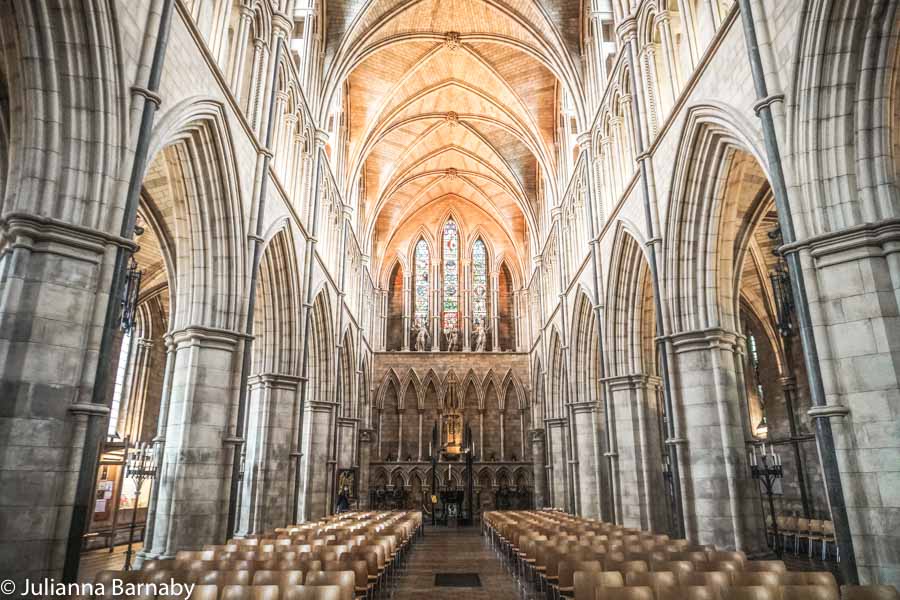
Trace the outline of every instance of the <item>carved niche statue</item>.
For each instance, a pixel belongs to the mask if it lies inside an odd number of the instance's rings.
[[[458,338],[458,331],[456,327],[451,327],[444,330],[447,343],[447,347],[448,351],[454,351],[456,347]]]
[[[421,322],[417,320],[416,323],[416,333],[415,350],[421,352],[426,351],[427,348],[428,338],[427,328],[421,324]]]
[[[486,333],[484,329],[483,324],[479,322],[476,326],[475,337],[475,352],[482,352],[485,350],[486,340]]]

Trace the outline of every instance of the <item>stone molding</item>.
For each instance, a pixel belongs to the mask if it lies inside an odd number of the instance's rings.
[[[719,328],[708,328],[698,330],[681,332],[665,336],[662,339],[671,341],[675,353],[681,353],[722,349],[734,352],[739,350],[743,336],[738,333]]]
[[[301,379],[299,376],[275,373],[265,373],[261,374],[253,375],[248,378],[248,385],[252,387],[266,387],[289,390],[296,390],[299,386]]]
[[[225,350],[234,350],[240,340],[252,337],[240,332],[200,326],[192,326],[172,332],[171,337],[177,349],[193,346],[200,346]]]
[[[850,408],[840,405],[830,405],[812,407],[807,412],[810,418],[815,419],[819,419],[823,418],[827,419],[839,417],[840,418],[850,415]]]
[[[657,387],[661,386],[662,381],[660,377],[653,375],[647,375],[637,373],[606,377],[599,380],[600,382],[609,384],[611,391],[633,390],[643,387]]]
[[[815,263],[816,269],[875,256],[880,257],[900,251],[900,219],[896,218],[874,223],[869,223],[852,227],[846,229],[809,238],[803,241],[785,245],[780,248],[783,253],[797,252],[808,249]]]
[[[0,220],[0,236],[8,240],[9,247],[15,248],[19,247],[34,251],[34,242],[42,242],[59,244],[59,248],[52,247],[48,249],[62,255],[91,262],[98,263],[109,245],[121,247],[134,253],[139,247],[134,241],[93,229],[53,218],[40,216],[19,212],[5,214]],[[72,248],[90,252],[87,256],[71,252]]]

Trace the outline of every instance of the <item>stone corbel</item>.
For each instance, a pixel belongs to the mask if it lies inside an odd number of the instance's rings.
[[[840,405],[826,405],[824,406],[818,406],[810,408],[806,413],[813,419],[819,419],[823,418],[827,419],[834,418],[841,418],[850,415],[850,408]]]

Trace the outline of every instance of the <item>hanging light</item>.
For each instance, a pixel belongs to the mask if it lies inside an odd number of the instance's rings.
[[[789,337],[793,332],[793,319],[794,301],[790,284],[790,277],[787,265],[779,248],[782,242],[781,229],[777,227],[768,233],[768,237],[777,243],[772,253],[777,257],[777,261],[769,275],[773,291],[776,313],[776,326],[783,337]]]
[[[132,256],[125,276],[126,278],[121,301],[122,311],[120,325],[123,332],[131,332],[136,322],[136,310],[139,296],[142,274],[134,257]]]

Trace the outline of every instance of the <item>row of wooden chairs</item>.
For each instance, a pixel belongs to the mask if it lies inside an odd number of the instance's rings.
[[[842,597],[834,576],[827,572],[789,572],[782,561],[750,561],[742,551],[719,551],[713,547],[696,545],[684,540],[671,540],[667,537],[574,517],[555,511],[528,511],[523,512],[485,513],[483,528],[491,543],[523,586],[533,585],[554,598],[572,598],[579,600],[837,600]],[[888,586],[859,586],[847,588],[848,600],[900,600],[895,589]]]
[[[128,600],[344,600],[344,592],[339,585],[291,585],[287,586],[269,585],[253,585],[229,584],[223,586],[208,584],[195,586],[190,592],[190,596],[186,593],[180,595],[160,597],[148,593],[132,596]],[[86,600],[86,597],[76,596],[71,600]]]
[[[175,558],[145,561],[140,571],[123,572],[105,571],[99,574],[96,583],[111,582],[115,577],[127,582],[160,584],[173,581],[204,588],[205,600],[255,600],[277,600],[281,597],[318,598],[319,588],[336,587],[338,594],[325,590],[324,597],[338,600],[369,599],[381,594],[389,586],[410,545],[421,532],[422,522],[421,513],[411,512],[358,513],[329,518],[301,527],[311,533],[307,538],[310,543],[297,543],[291,538],[278,539],[276,532],[266,532],[253,538],[229,540],[226,544],[204,546],[203,550],[177,552]],[[215,588],[216,596],[210,596]]]
[[[840,555],[837,547],[833,521],[827,520],[811,519],[793,516],[777,516],[776,520],[778,540],[770,519],[768,521],[768,535],[771,539],[773,545],[779,542],[782,548],[786,548],[788,539],[792,542],[791,546],[794,554],[799,554],[802,544],[806,544],[807,555],[811,558],[815,544],[820,544],[821,558],[824,562],[828,556],[828,546],[833,546],[835,559],[840,561]]]

